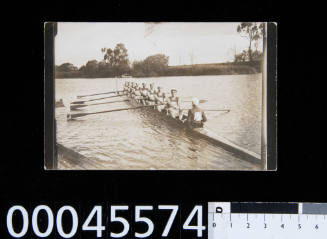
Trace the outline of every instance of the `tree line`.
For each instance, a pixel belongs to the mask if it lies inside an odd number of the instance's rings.
[[[116,77],[120,77],[126,75],[131,75],[136,77],[159,76],[164,76],[168,67],[169,57],[163,54],[158,54],[150,56],[145,59],[141,61],[135,61],[131,64],[128,58],[128,52],[123,43],[118,43],[114,49],[108,48],[102,48],[101,51],[103,54],[103,61],[91,60],[84,65],[79,68],[70,63],[64,63],[59,66],[55,66],[56,78],[63,78],[78,77],[85,78]]]
[[[262,59],[262,52],[258,50],[258,41],[264,36],[264,24],[250,23],[245,22],[238,25],[237,30],[241,37],[246,37],[249,41],[249,45],[248,49],[234,55],[234,63],[210,64],[202,64],[186,66],[182,66],[168,67],[169,57],[163,54],[157,54],[149,56],[143,60],[131,63],[128,57],[128,51],[123,43],[118,43],[113,49],[109,48],[102,48],[101,51],[103,58],[101,61],[91,60],[79,68],[70,63],[65,63],[55,67],[56,78],[87,78],[120,77],[126,75],[130,75],[134,77],[152,77],[161,76],[215,74],[249,74],[257,72],[260,72],[260,63]]]

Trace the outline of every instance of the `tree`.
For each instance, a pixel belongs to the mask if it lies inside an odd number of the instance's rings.
[[[84,76],[86,73],[86,69],[85,65],[83,65],[77,70],[81,73],[80,74]]]
[[[93,77],[97,75],[98,71],[98,62],[95,60],[90,60],[92,61],[88,61],[85,67],[85,74],[90,77]]]
[[[243,37],[245,37],[249,39],[249,45],[248,52],[249,60],[251,63],[252,59],[252,44],[253,42],[257,42],[263,35],[263,27],[264,27],[263,23],[260,23],[259,25],[256,23],[247,22],[243,22],[237,26],[237,32]]]
[[[134,61],[133,64],[133,76],[139,76],[137,77],[146,76],[157,76],[164,75],[168,67],[168,65],[169,57],[164,55],[165,54],[158,54],[147,57],[145,60],[141,61]]]
[[[62,72],[66,72],[77,71],[78,69],[77,67],[70,63],[65,63],[61,64],[62,65],[56,67],[56,70]]]
[[[125,73],[128,73],[130,68],[129,65],[128,53],[123,43],[118,43],[113,50],[110,48],[102,48],[101,51],[104,55],[104,59],[105,63],[107,63],[109,68],[111,68],[115,76],[119,76]]]
[[[261,61],[263,56],[263,52],[256,50],[254,51],[253,51],[252,55],[252,59],[255,61]]]
[[[102,48],[101,50],[103,54],[104,52],[104,61],[112,66],[114,65],[114,59],[113,50],[110,48],[106,49],[108,48]]]
[[[245,62],[247,60],[248,56],[248,52],[244,50],[240,53],[239,54],[235,54],[234,58],[234,62]]]
[[[144,61],[144,65],[145,63],[147,73],[155,72],[156,74],[161,75],[165,72],[168,66],[169,57],[164,55],[165,54],[157,54],[147,57]]]

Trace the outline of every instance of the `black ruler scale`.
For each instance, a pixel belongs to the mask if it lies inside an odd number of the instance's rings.
[[[327,222],[326,218],[327,212],[327,204],[301,203],[271,203],[217,202],[210,202],[208,205],[208,239],[235,238],[249,238],[253,239],[260,238],[295,238],[299,239],[303,238],[326,238],[327,232]]]

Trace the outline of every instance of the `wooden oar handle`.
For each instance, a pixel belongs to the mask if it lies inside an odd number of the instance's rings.
[[[206,100],[202,99],[204,100],[199,100],[199,103],[205,103],[209,100]],[[181,102],[192,102],[192,100],[184,100]]]
[[[70,104],[82,104],[86,102],[89,102],[99,100],[110,98],[119,97],[126,95],[127,94],[123,94],[121,95],[116,95],[112,96],[104,97],[93,99],[82,101],[75,101]]]
[[[90,106],[98,105],[107,104],[116,103],[129,101],[129,99],[124,100],[115,101],[107,102],[100,103],[90,104],[74,104],[69,107],[72,109],[76,109],[85,107]]]
[[[230,109],[203,109],[203,111],[225,111],[230,112]],[[192,108],[183,108],[185,109],[181,109],[184,110],[189,110]]]
[[[109,94],[114,93],[122,92],[125,90],[118,90],[120,91],[116,91],[106,92],[94,94],[86,95],[77,96],[77,98],[81,98],[91,96],[93,96],[105,94]]]

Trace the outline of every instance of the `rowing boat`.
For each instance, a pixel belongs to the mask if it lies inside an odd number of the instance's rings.
[[[72,149],[66,147],[61,144],[57,143],[56,146],[57,154],[57,158],[58,168],[61,169],[74,169],[78,170],[83,169],[104,169],[104,165],[99,162],[99,160],[92,158],[87,157],[79,153]]]
[[[196,128],[192,129],[188,128],[187,124],[178,119],[175,119],[163,113],[162,113],[151,107],[145,107],[141,109],[153,114],[158,114],[163,120],[169,124],[186,129],[189,132],[215,145],[221,146],[221,147],[237,156],[241,159],[260,165],[261,163],[261,156],[256,153],[246,149],[234,143],[223,137],[218,135],[204,125],[204,128]],[[133,107],[137,106],[141,106],[142,104],[138,102],[134,99],[124,96],[125,99],[130,99],[126,103]]]

